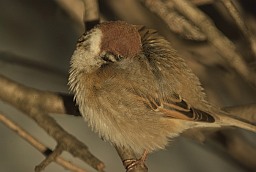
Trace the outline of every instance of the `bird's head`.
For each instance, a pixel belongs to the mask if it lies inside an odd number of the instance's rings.
[[[118,61],[125,58],[131,58],[135,56],[142,50],[142,46],[141,39],[140,35],[136,26],[125,23],[127,22],[117,21],[108,22],[102,23],[98,25],[86,34],[82,35],[80,39],[78,40],[77,47],[72,57],[71,62],[71,72],[75,70],[78,72],[83,72],[90,73],[100,68],[104,64]]]

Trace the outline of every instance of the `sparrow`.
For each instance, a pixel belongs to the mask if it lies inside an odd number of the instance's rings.
[[[146,28],[145,26],[132,25],[122,21],[111,21],[101,23],[80,37],[77,43],[77,47],[72,56],[69,79],[68,84],[75,97],[75,100],[83,117],[87,120],[93,131],[97,132],[103,139],[118,147],[124,147],[132,150],[138,155],[142,155],[142,160],[145,160],[147,154],[159,149],[164,149],[170,140],[178,136],[183,132],[189,129],[195,128],[233,126],[256,132],[256,126],[234,118],[208,102],[200,82],[197,76],[192,71],[168,41],[154,30]]]

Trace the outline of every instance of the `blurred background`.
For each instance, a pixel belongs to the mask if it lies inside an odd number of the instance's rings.
[[[70,58],[75,48],[77,38],[84,32],[83,19],[83,3],[79,0],[0,0],[0,74],[30,87],[57,92],[68,92],[67,80]],[[133,0],[99,0],[99,6],[101,20],[124,20],[133,24],[141,24],[156,29],[167,38],[185,59],[200,79],[206,91],[210,101],[222,107],[254,103],[256,102],[256,89],[249,84],[229,67],[214,48],[205,41],[196,41],[188,40],[170,31],[169,27],[160,17],[153,13],[139,1]],[[150,155],[147,164],[150,171],[164,172],[168,171],[177,172],[217,172],[230,171],[235,172],[256,171],[256,168],[250,169],[243,166],[227,155],[221,147],[214,143],[208,142],[204,145],[187,138],[179,137],[171,142],[169,146],[164,150],[156,152]],[[44,159],[43,155],[13,132],[0,123],[0,171],[4,172],[27,171],[34,171],[34,167]],[[110,144],[103,141],[94,133],[90,129],[81,117],[76,117],[65,115],[53,115],[60,125],[87,145],[93,154],[105,163],[107,171],[124,171],[120,160],[115,150]],[[240,33],[223,7],[218,3],[210,1],[198,7],[210,16],[220,30],[237,45],[239,52],[245,56],[251,67],[255,68],[255,62],[248,53],[247,48]],[[51,138],[30,119],[12,107],[0,100],[0,112],[19,124],[49,147],[54,148],[56,142]],[[240,10],[250,29],[255,35],[256,27],[256,3],[252,0],[237,1],[240,5]],[[91,171],[96,171],[79,160],[72,157],[67,152],[62,156]],[[65,171],[65,169],[52,162],[44,171],[48,172]],[[251,142],[255,143],[256,135],[242,130],[236,130]]]

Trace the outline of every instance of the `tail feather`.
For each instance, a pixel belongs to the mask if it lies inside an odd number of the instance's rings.
[[[254,132],[256,132],[256,126],[253,124],[240,118],[229,115],[224,115],[226,116],[221,116],[219,121],[222,126],[233,126],[247,130]]]

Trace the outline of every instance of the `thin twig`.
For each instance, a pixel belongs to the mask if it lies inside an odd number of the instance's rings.
[[[236,49],[233,43],[215,27],[214,23],[202,12],[193,5],[190,1],[184,0],[171,0],[177,10],[189,19],[205,33],[209,41],[219,52],[224,59],[242,76],[248,81],[254,84],[256,84],[256,75],[252,73],[243,59],[236,51]]]
[[[192,0],[190,1],[196,5],[203,5],[210,4],[214,3],[215,0]]]
[[[0,121],[4,124],[9,128],[18,134],[18,135],[29,143],[39,151],[46,156],[47,156],[52,153],[52,150],[44,145],[38,140],[32,136],[22,128],[12,121],[6,117],[2,114],[0,114]],[[83,169],[60,157],[56,157],[55,161],[60,165],[69,170],[75,172],[85,172],[87,171]]]
[[[248,27],[244,21],[245,21],[241,16],[238,10],[232,0],[221,0],[222,3],[228,11],[231,16],[240,30],[244,36],[244,37],[248,43],[251,50],[254,56],[255,58],[256,56],[256,42],[253,38],[252,34],[248,28]]]
[[[23,112],[31,118],[51,136],[56,140],[58,144],[61,143],[64,150],[68,151],[74,156],[79,158],[91,166],[99,171],[103,171],[104,165],[101,161],[91,154],[88,149],[85,145],[63,129],[54,119],[47,114],[53,110],[55,114],[57,111],[62,112],[65,110],[62,100],[59,97],[52,93],[48,92],[43,92],[35,89],[29,88],[20,84],[14,82],[1,75],[0,76],[0,99],[12,105],[17,108]],[[50,108],[51,106],[55,108]],[[49,109],[45,108],[49,107]]]
[[[43,110],[47,110],[50,113],[58,113],[56,114],[68,113],[75,114],[79,116],[80,114],[77,107],[73,101],[73,96],[69,95],[61,94],[55,94],[50,92],[33,89],[17,83],[1,75],[0,76],[0,87],[4,89],[0,89],[0,99],[13,105],[17,108],[21,109],[25,108],[30,108],[34,107],[32,111],[27,112],[27,110],[25,110],[28,115],[33,119],[44,129],[49,133],[49,135],[53,136],[57,142],[60,141],[60,142],[68,144],[67,150],[76,157],[78,157],[86,162],[93,167],[101,171],[102,171],[104,167],[103,163],[98,160],[89,153],[86,147],[79,141],[70,134],[61,132],[62,134],[59,133],[59,130],[63,130],[53,119],[43,112]],[[127,159],[131,155],[128,151],[123,151],[121,158]],[[49,125],[53,125],[57,125],[50,129]],[[132,172],[138,172],[137,170]]]
[[[160,0],[161,1],[149,0],[142,0],[145,5],[153,12],[155,13],[169,26],[170,30],[177,34],[178,34],[187,39],[192,40],[202,41],[206,40],[206,36],[194,25],[191,23],[185,18],[176,12],[173,8],[172,2],[168,1],[168,6],[163,2]]]
[[[99,11],[98,0],[82,0],[84,4],[84,14],[83,19],[85,27],[85,29],[88,31],[89,30],[97,24],[99,23],[100,19]]]
[[[58,143],[56,147],[52,153],[43,160],[40,164],[35,167],[35,172],[40,172],[46,168],[51,162],[55,161],[56,158],[59,157],[65,148],[63,147],[64,145],[60,143]]]

